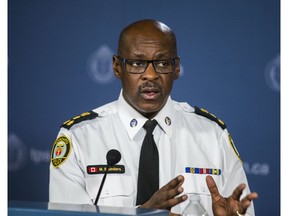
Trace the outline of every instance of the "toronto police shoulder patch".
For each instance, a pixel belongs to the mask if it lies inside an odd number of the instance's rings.
[[[51,162],[52,164],[55,168],[59,167],[62,163],[64,163],[70,154],[72,147],[71,142],[69,138],[65,136],[59,136],[54,143],[51,154]]]
[[[88,111],[90,112],[85,112],[80,115],[76,116],[73,118],[63,123],[61,127],[63,127],[69,130],[72,126],[83,121],[93,119],[97,117],[98,115],[99,114],[92,111]]]
[[[203,116],[217,123],[222,129],[226,129],[227,127],[225,123],[221,120],[216,117],[215,115],[210,113],[206,110],[202,108],[200,108],[196,106],[193,108],[195,109],[195,113],[199,115]]]
[[[242,164],[242,160],[241,160],[239,152],[237,150],[233,140],[230,134],[228,134],[228,138],[231,146],[235,154]]]

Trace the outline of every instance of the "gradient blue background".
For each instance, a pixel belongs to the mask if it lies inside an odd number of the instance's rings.
[[[105,48],[106,54],[97,58],[101,63],[98,69],[103,76],[109,71],[111,59],[108,54],[116,53],[118,36],[123,27],[137,19],[152,18],[162,21],[172,28],[177,35],[178,47],[183,74],[175,83],[172,98],[205,108],[220,118],[226,123],[244,163],[251,190],[259,192],[259,198],[255,203],[256,215],[280,215],[280,96],[279,89],[280,77],[279,72],[280,40],[280,4],[278,0],[188,0],[176,1],[154,0],[139,1],[125,0],[120,1],[112,0],[101,1],[93,0],[8,0],[8,149],[8,200],[48,201],[49,165],[50,150],[62,123],[76,115],[111,101],[117,99],[121,86],[117,79],[110,79],[105,82],[96,81],[91,77],[89,66],[97,60],[89,58],[94,53]]]

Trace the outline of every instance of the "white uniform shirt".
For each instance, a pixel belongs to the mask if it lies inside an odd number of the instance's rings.
[[[108,173],[98,204],[99,205],[131,207],[135,206],[137,193],[137,184],[139,160],[141,147],[146,131],[142,127],[147,119],[134,110],[123,98],[121,93],[118,100],[93,110],[99,117],[82,121],[73,125],[68,129],[61,127],[57,138],[65,136],[71,145],[61,150],[66,154],[59,166],[50,165],[50,176],[49,201],[53,203],[93,204],[100,186],[103,174],[88,173],[88,167],[98,167],[106,164],[106,153],[111,149],[117,149],[123,156],[118,164],[125,167],[125,173]],[[229,135],[226,129],[222,129],[216,122],[195,113],[195,109],[186,103],[181,103],[174,101],[169,97],[167,103],[155,118],[159,122],[153,132],[159,153],[159,183],[161,187],[181,173],[185,178],[183,186],[185,194],[200,194],[201,202],[207,211],[209,215],[213,215],[211,198],[205,178],[211,170],[216,174],[210,174],[214,179],[222,196],[226,197],[230,196],[235,188],[241,183],[247,183],[242,197],[250,192],[241,161],[236,154],[236,150],[229,140]],[[173,213],[182,213],[189,201],[185,201],[172,209]],[[254,215],[254,208],[252,204],[245,215]],[[52,152],[52,159],[57,158],[54,145]]]

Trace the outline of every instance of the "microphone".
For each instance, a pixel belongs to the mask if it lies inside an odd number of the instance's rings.
[[[112,149],[108,151],[106,155],[107,164],[105,173],[102,179],[102,181],[94,203],[94,205],[97,205],[98,201],[99,200],[102,189],[107,175],[109,167],[116,165],[121,159],[121,154],[118,150],[114,149]]]
[[[121,158],[121,154],[118,150],[114,149],[110,149],[112,150],[109,150],[106,156],[106,158],[108,166],[113,166],[119,162]]]

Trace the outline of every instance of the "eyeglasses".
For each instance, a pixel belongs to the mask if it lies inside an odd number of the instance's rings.
[[[135,74],[141,74],[145,72],[149,64],[152,63],[154,69],[157,73],[162,74],[173,73],[175,70],[175,62],[179,57],[173,58],[175,59],[155,60],[150,60],[130,59],[126,59],[119,56],[117,56],[120,61],[123,62],[124,65],[127,72]]]

